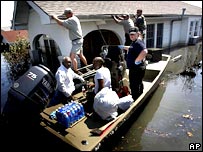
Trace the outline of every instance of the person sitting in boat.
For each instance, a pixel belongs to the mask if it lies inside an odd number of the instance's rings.
[[[94,78],[94,83],[89,83],[88,86],[89,88],[93,88],[94,86],[94,93],[96,94],[101,90],[103,89],[101,88],[107,87],[111,88],[111,74],[109,69],[105,66],[104,67],[105,63],[105,62],[103,58],[101,57],[95,57],[93,60],[93,67],[96,71]]]
[[[75,73],[71,68],[71,64],[72,62],[70,57],[64,57],[61,65],[57,70],[55,77],[57,81],[57,86],[54,97],[53,98],[48,105],[48,107],[58,104],[59,102],[65,104],[70,101],[72,100],[72,95],[76,94],[77,92],[75,91],[79,89],[82,90],[82,86],[85,86],[85,81],[83,77]],[[82,82],[80,83],[75,85],[74,83],[74,79],[78,79]]]

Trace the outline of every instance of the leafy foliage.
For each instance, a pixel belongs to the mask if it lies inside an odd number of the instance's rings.
[[[29,53],[29,43],[25,38],[21,37],[18,34],[17,39],[13,44],[10,44],[9,49],[9,51],[4,50],[3,55],[9,65],[10,71],[10,76],[15,80],[25,72],[27,71],[30,66],[30,61],[31,61]]]

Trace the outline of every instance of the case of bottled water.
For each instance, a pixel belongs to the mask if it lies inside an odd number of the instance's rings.
[[[82,104],[75,101],[71,101],[71,102],[67,104],[60,107],[54,111],[50,114],[50,119],[56,119],[58,122],[59,123],[63,125],[67,128],[71,126],[72,125],[77,122],[85,116],[84,108]]]

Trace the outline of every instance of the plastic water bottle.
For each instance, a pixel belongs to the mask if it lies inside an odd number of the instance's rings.
[[[79,120],[81,117],[81,113],[80,106],[77,104],[75,105],[77,109],[77,119]]]
[[[72,117],[72,124],[75,123],[76,119],[75,118],[75,111],[73,107],[72,106],[70,110]]]
[[[82,92],[84,97],[86,97],[86,91],[84,86],[82,86]]]
[[[70,120],[68,115],[65,111],[63,114],[63,118],[62,123],[67,129],[70,125]]]
[[[73,109],[75,112],[75,121],[78,121],[79,119],[79,110],[77,106],[75,105],[74,104]]]
[[[72,116],[70,111],[69,108],[66,112],[69,122],[68,126],[69,124],[69,126],[72,125]]]
[[[56,117],[58,122],[62,124],[63,120],[63,112],[64,112],[62,108],[63,107],[59,107],[56,112]]]
[[[81,119],[85,114],[83,105],[80,103],[77,104],[80,106],[80,111],[81,115],[80,113],[81,117],[80,115]]]
[[[49,118],[53,120],[54,119],[56,119],[56,110],[54,110],[54,111],[50,113]]]
[[[61,107],[59,107],[56,112],[56,117],[58,122],[62,121],[61,120],[61,115],[62,111]]]

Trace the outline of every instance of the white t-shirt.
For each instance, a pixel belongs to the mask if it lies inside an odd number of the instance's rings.
[[[95,95],[98,91],[99,87],[98,79],[103,79],[104,81],[104,87],[108,87],[111,88],[111,75],[110,71],[107,67],[103,67],[103,66],[97,70],[94,78],[95,86],[95,90],[94,88]]]

